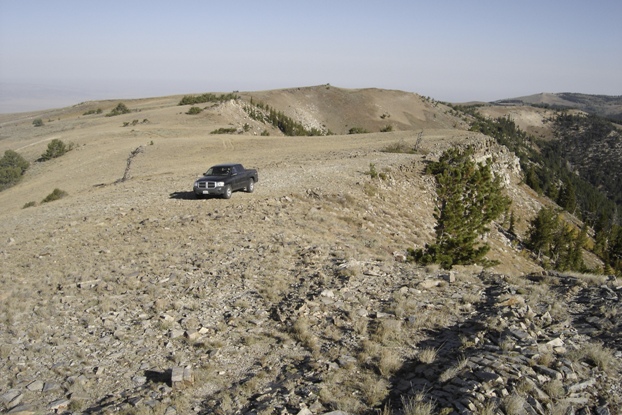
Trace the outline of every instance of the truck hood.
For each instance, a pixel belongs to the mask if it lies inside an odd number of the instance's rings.
[[[230,176],[202,176],[196,180],[196,182],[213,181],[217,182],[218,181],[226,181],[226,179]]]

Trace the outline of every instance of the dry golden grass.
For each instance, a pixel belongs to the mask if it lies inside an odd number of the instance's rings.
[[[607,373],[612,373],[618,369],[619,363],[617,358],[615,357],[614,350],[605,347],[600,343],[594,343],[590,344],[586,344],[577,350],[574,350],[569,353],[569,358],[576,361],[585,361],[597,367]]]
[[[525,401],[523,397],[515,393],[509,395],[504,397],[501,402],[502,402],[502,406],[504,410],[507,415],[522,415],[524,412],[524,403]]]
[[[431,364],[435,361],[437,357],[438,349],[427,347],[429,348],[424,348],[418,351],[417,355],[418,359],[421,363],[427,364]]]
[[[312,332],[310,327],[310,323],[307,317],[301,316],[296,321],[293,327],[293,331],[296,338],[314,353],[319,351],[320,346],[320,342],[316,335]]]
[[[400,354],[398,350],[386,348],[382,348],[378,362],[378,369],[381,375],[385,377],[389,377],[394,373],[401,367],[402,363],[402,359]]]
[[[374,339],[379,342],[383,344],[387,344],[391,342],[400,342],[402,335],[402,324],[400,320],[390,319],[386,319],[380,321],[374,334]]]
[[[424,401],[424,396],[420,394],[415,395],[417,396],[411,396],[407,398],[403,397],[402,396],[403,415],[432,415],[434,411],[435,407],[434,403],[429,401]]]
[[[462,356],[454,365],[442,372],[439,377],[439,381],[444,383],[456,377],[468,364],[468,359]]]
[[[548,395],[551,399],[556,400],[561,398],[565,396],[566,392],[565,393],[564,385],[561,380],[557,379],[552,379],[543,385],[543,389]]]

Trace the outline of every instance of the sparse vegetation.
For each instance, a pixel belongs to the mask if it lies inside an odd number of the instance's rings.
[[[316,128],[307,128],[302,124],[287,116],[282,112],[275,109],[264,103],[256,103],[251,99],[250,105],[245,105],[244,108],[245,112],[254,120],[264,123],[268,123],[279,129],[285,136],[320,136],[325,134],[322,131]]]
[[[229,128],[219,128],[210,132],[210,134],[234,134],[237,132],[237,128],[231,127]]]
[[[129,113],[132,111],[123,103],[119,103],[118,105],[107,114],[105,115],[108,117],[120,115]]]
[[[375,165],[374,163],[370,163],[369,170],[367,173],[372,179],[378,178],[379,175]]]
[[[421,363],[429,364],[433,363],[436,359],[438,351],[437,349],[427,347],[421,350],[420,350],[418,354],[417,353],[418,358]]]
[[[0,191],[10,187],[18,183],[30,165],[20,154],[12,150],[6,150],[3,156],[0,160]]]
[[[44,123],[42,119],[41,118],[37,118],[35,119],[34,119],[32,124],[36,127],[40,127],[44,125]]]
[[[73,149],[73,144],[68,144],[70,145],[65,144],[62,140],[58,139],[53,139],[48,145],[46,150],[39,159],[39,161],[47,161],[52,159],[57,158],[65,154],[69,151]]]
[[[41,203],[46,203],[58,200],[66,196],[67,196],[67,192],[64,191],[58,188],[56,188],[42,200]]]
[[[429,401],[425,401],[422,395],[418,395],[405,398],[407,397],[402,397],[403,415],[431,415],[434,413],[435,405]]]
[[[353,134],[362,134],[369,133],[369,131],[364,128],[360,127],[353,127],[348,130],[348,134],[352,135]]]
[[[84,116],[88,115],[99,114],[100,114],[104,111],[100,108],[96,108],[98,109],[92,109],[87,111],[83,113]]]
[[[186,113],[186,114],[190,115],[194,115],[199,114],[204,110],[202,108],[195,106],[191,106]]]
[[[197,104],[214,102],[216,103],[239,99],[238,95],[234,93],[222,94],[218,95],[210,93],[206,93],[199,95],[190,95],[184,96],[181,100],[178,105],[192,105]]]

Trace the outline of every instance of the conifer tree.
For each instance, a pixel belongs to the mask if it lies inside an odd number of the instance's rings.
[[[614,226],[611,233],[611,238],[609,244],[608,253],[610,264],[617,272],[618,274],[622,274],[622,227],[618,226]]]
[[[564,182],[560,189],[558,194],[557,203],[560,207],[569,212],[573,214],[575,213],[577,205],[576,196],[575,186],[568,180],[564,180]]]
[[[489,231],[488,225],[509,207],[510,201],[502,192],[500,178],[493,176],[490,159],[485,164],[475,163],[472,159],[473,152],[472,148],[462,151],[456,147],[443,152],[438,162],[430,163],[426,172],[435,175],[437,183],[437,197],[435,210],[436,226],[436,242],[422,250],[410,250],[410,257],[420,263],[439,263],[444,268],[449,269],[454,265],[472,264],[482,260],[490,248],[477,239]]]
[[[554,240],[558,224],[557,214],[553,208],[542,207],[539,211],[536,216],[531,222],[527,244],[532,251],[537,253],[538,261],[543,255],[550,256],[550,248]]]
[[[547,257],[548,261],[543,261],[545,265],[561,271],[571,270],[580,271],[584,270],[585,266],[582,258],[583,249],[587,241],[587,225],[583,226],[580,232],[576,231],[568,224],[559,218],[559,213],[553,208],[547,207],[543,207],[531,222],[528,236],[527,245],[537,256],[539,261],[543,257]]]

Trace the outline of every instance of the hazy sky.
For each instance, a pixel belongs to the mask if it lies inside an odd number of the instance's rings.
[[[179,1],[99,0],[0,0],[0,112],[15,112],[29,109],[65,106],[92,99],[129,98],[191,93],[261,90],[325,84],[347,88],[375,87],[411,91],[443,101],[495,100],[544,92],[576,92],[592,94],[622,95],[622,0],[539,0],[535,1],[475,0],[378,1],[322,0]]]

